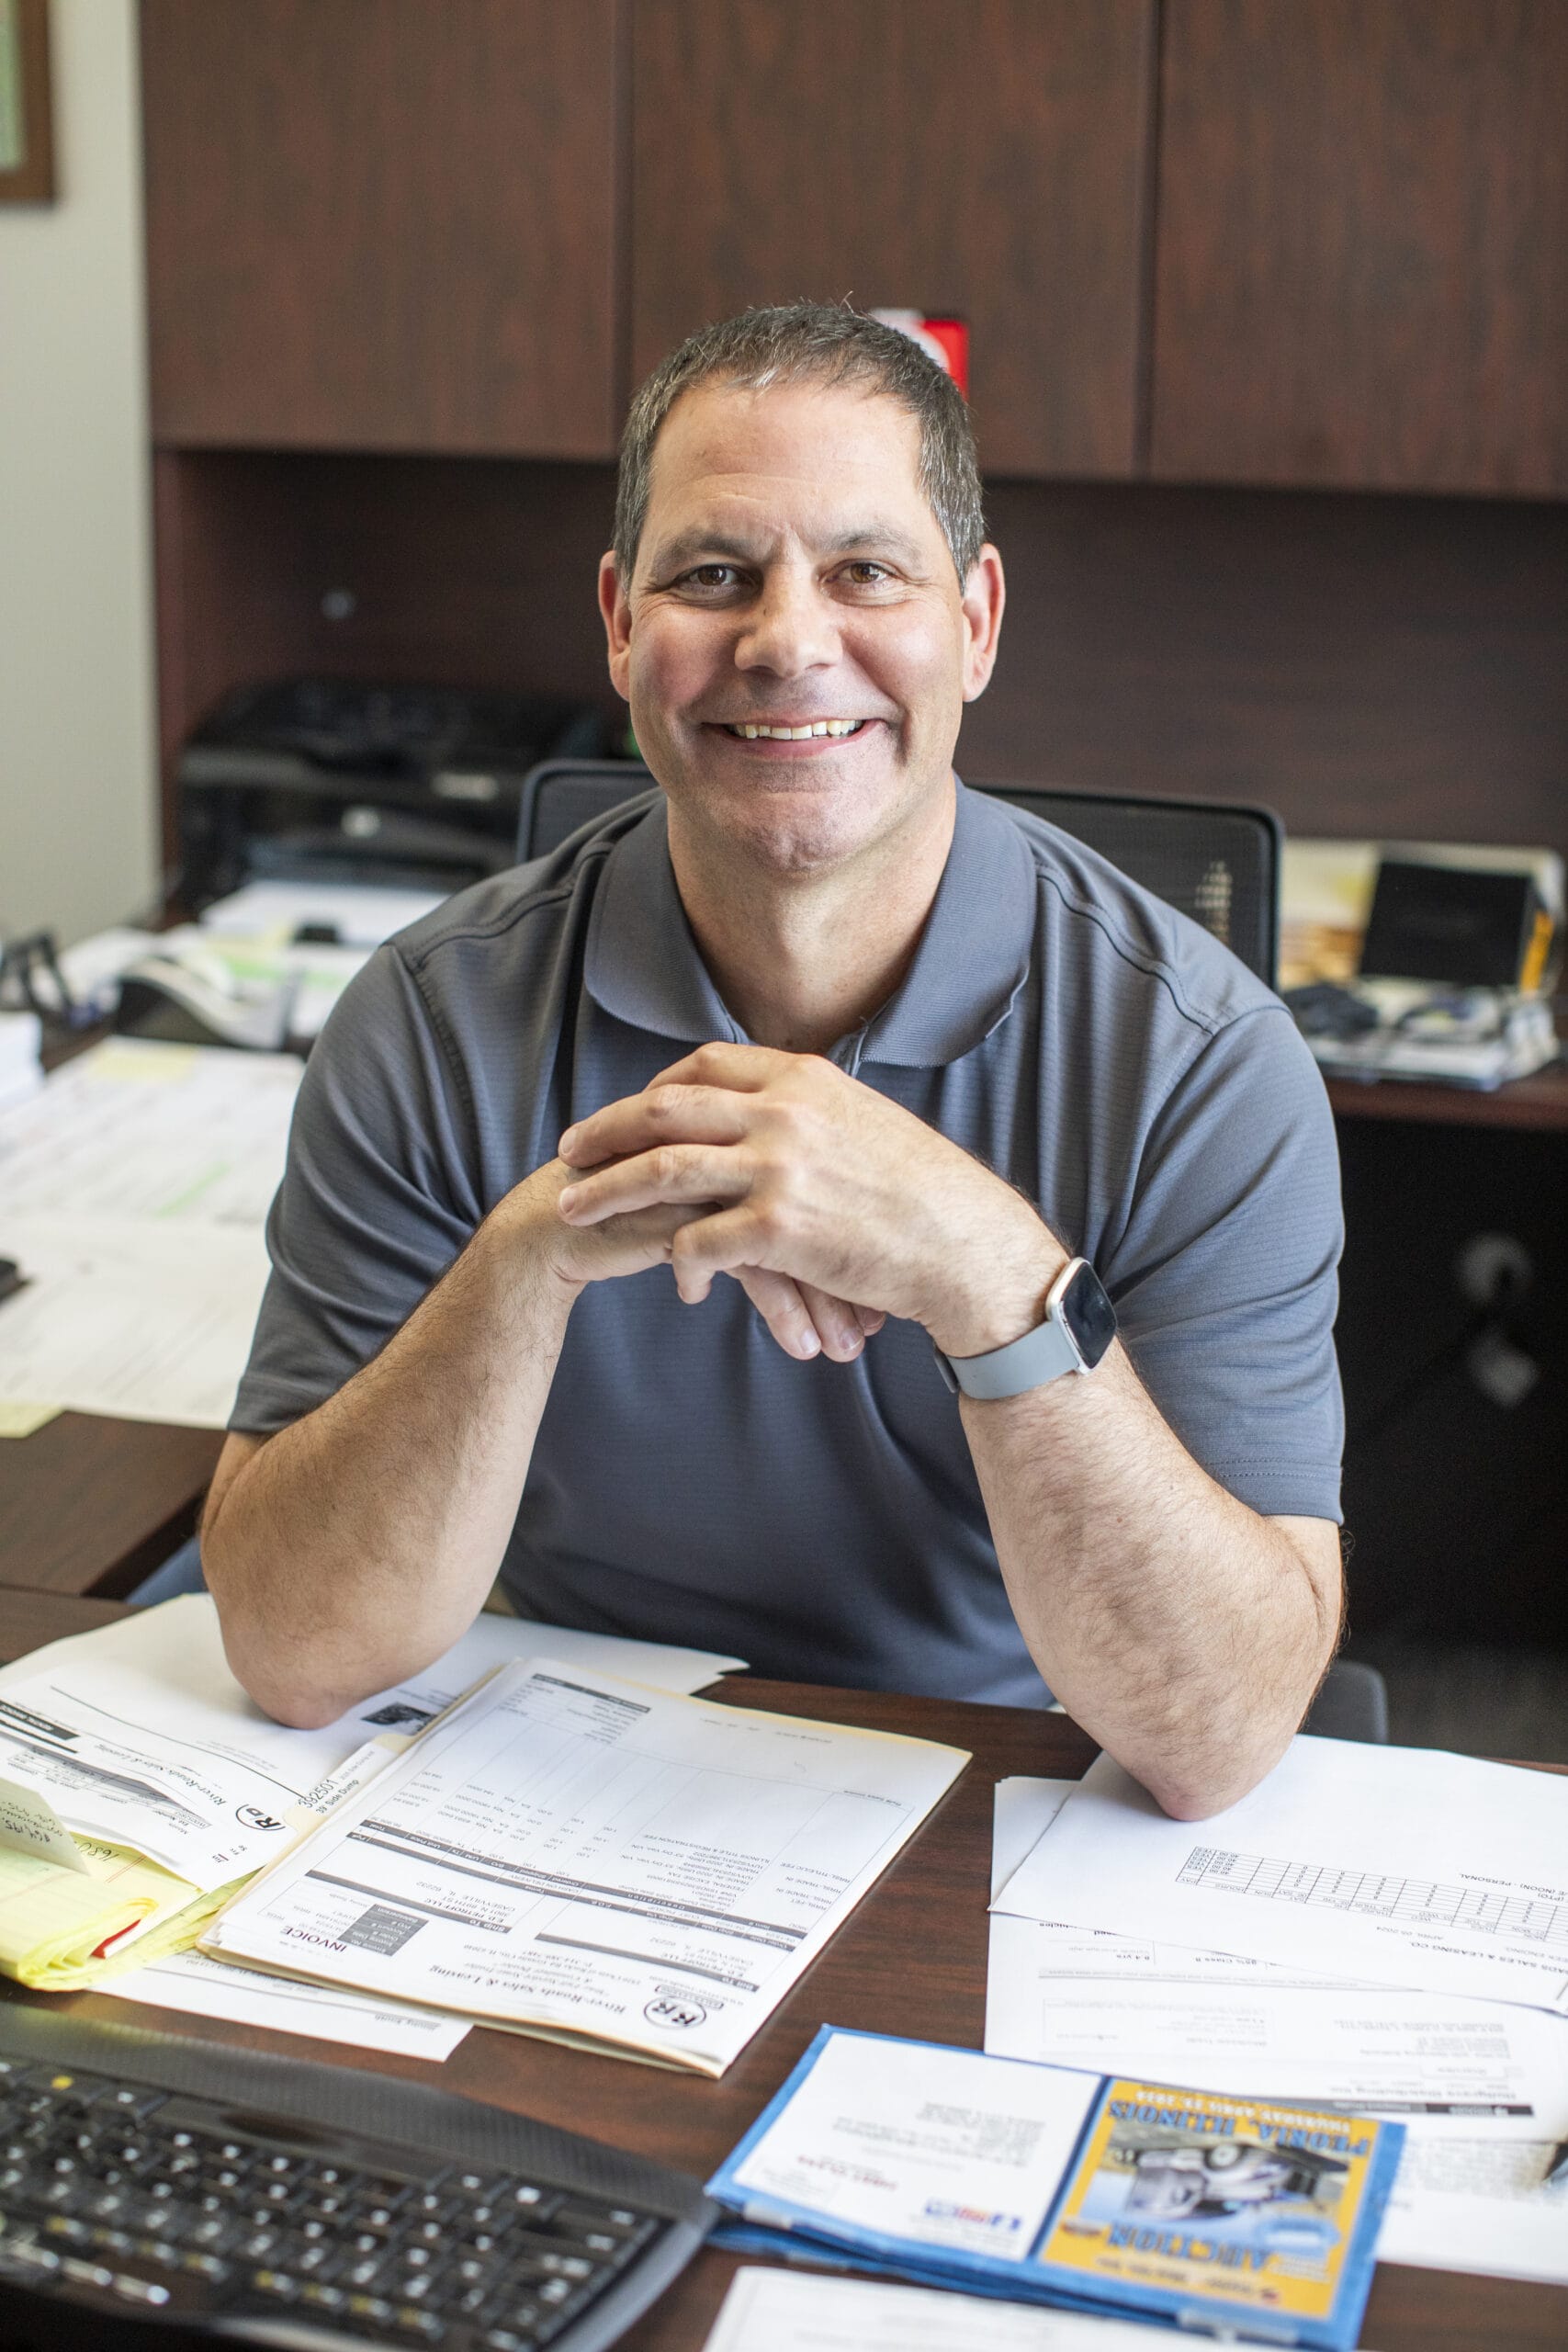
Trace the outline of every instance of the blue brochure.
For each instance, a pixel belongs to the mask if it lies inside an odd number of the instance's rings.
[[[1231,2097],[824,2028],[781,2090],[707,2186],[736,2219],[719,2243],[813,2253],[923,2283],[1344,2352],[1355,2344],[1374,2265],[1377,2234],[1404,2141],[1403,2125],[1336,2109]]]

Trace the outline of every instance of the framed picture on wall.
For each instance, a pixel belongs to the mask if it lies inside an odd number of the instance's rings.
[[[50,76],[48,0],[0,0],[0,203],[35,203],[51,200],[55,194],[52,119]]]

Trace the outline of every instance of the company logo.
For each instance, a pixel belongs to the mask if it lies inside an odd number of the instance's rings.
[[[237,1807],[237,1817],[243,1825],[258,1831],[272,1832],[281,1830],[285,1824],[253,1804],[245,1804]]]
[[[923,2210],[929,2218],[952,2221],[988,2230],[1015,2233],[1021,2226],[1021,2217],[1015,2214],[991,2211],[945,2200],[931,2199]]]
[[[701,2004],[694,2000],[668,1996],[662,1996],[646,2004],[644,2014],[648,2021],[657,2026],[679,2030],[690,2030],[700,2026],[706,2021],[707,2011]]]

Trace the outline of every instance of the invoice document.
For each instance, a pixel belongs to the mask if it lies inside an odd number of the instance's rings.
[[[1006,1912],[1284,1963],[1293,1970],[1521,2002],[1568,2013],[1568,1778],[1449,1754],[1299,1736],[1275,1770],[1241,1802],[1201,1824],[1174,1822],[1108,1754],[1099,1757],[1002,1892]]]
[[[236,1900],[203,1939],[209,1952],[467,2012],[486,2020],[721,2075],[963,1769],[966,1754],[931,1743],[687,1700],[562,1662],[537,1658],[500,1670]]]
[[[264,1866],[306,1821],[378,1768],[481,1677],[537,1645],[546,1629],[502,1616],[482,1616],[460,1641],[427,1668],[316,1731],[283,1727],[261,1713],[227,1667],[215,1605],[206,1594],[184,1596],[87,1634],[64,1639],[0,1669],[0,1776],[41,1792],[70,1830],[137,1849],[201,1891],[218,1887]],[[740,1661],[720,1656],[547,1629],[569,1654],[684,1689],[699,1688]]]

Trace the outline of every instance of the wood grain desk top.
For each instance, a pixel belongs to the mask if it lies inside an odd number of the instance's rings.
[[[62,1595],[118,1596],[130,1590],[191,1534],[222,1442],[221,1432],[65,1412],[24,1439],[0,1441],[0,1585]]]
[[[1394,1080],[1363,1080],[1333,1077],[1326,1081],[1329,1100],[1337,1118],[1367,1119],[1540,1132],[1568,1133],[1568,1066],[1561,1064],[1490,1091]]]
[[[721,2082],[714,2083],[479,2028],[442,2067],[158,2012],[95,1996],[73,1996],[62,2004],[86,2016],[329,2058],[422,2079],[577,2130],[706,2177],[784,2079],[822,2022],[978,2048],[983,2039],[993,1782],[1012,1773],[1077,1777],[1096,1750],[1085,1733],[1064,1717],[1011,1709],[785,1684],[737,1676],[714,1688],[732,1703],[923,1736],[971,1749],[975,1761]],[[1383,2266],[1377,2272],[1361,2340],[1383,2352],[1560,2352],[1568,2336],[1568,2290]],[[624,2342],[627,2352],[698,2352],[738,2262],[707,2250]],[[0,1657],[117,1613],[112,1604],[0,1591]]]

